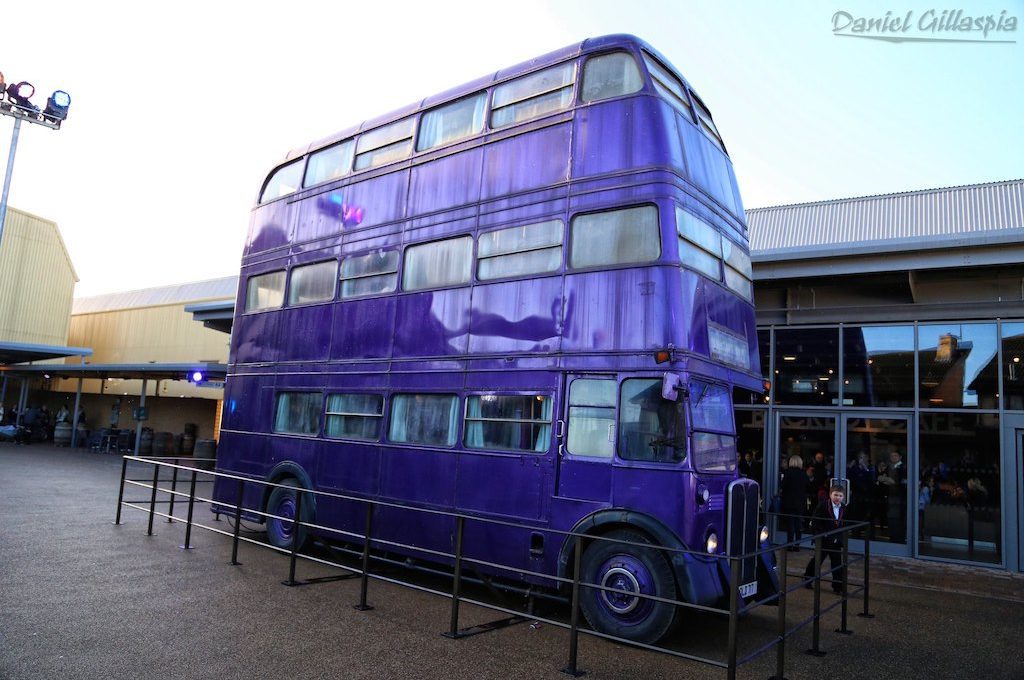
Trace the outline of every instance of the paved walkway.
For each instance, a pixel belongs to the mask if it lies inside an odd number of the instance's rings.
[[[112,526],[120,462],[117,457],[58,449],[0,444],[0,679],[9,680],[64,678],[402,678],[564,678],[568,633],[558,627],[521,625],[455,642],[439,636],[450,616],[448,600],[385,583],[370,582],[371,612],[357,612],[358,579],[288,589],[279,583],[287,574],[287,559],[268,550],[242,545],[239,568],[228,566],[230,539],[204,530],[194,533],[195,550],[182,552],[183,525],[157,521],[155,537],[146,537],[145,514],[125,509],[124,525]],[[1024,627],[1024,578],[997,571],[915,561],[876,560],[871,620],[851,617],[852,637],[835,635],[839,612],[827,613],[822,626],[822,647],[829,654],[820,660],[800,653],[810,645],[809,627],[799,631],[788,646],[786,675],[790,680],[830,678],[1023,678],[1024,662],[1019,640]],[[578,664],[594,679],[725,678],[723,671],[582,636]],[[675,648],[699,654],[724,654],[725,623],[714,616],[688,618],[672,639]],[[741,649],[748,652],[771,638],[776,610],[763,607],[741,621]],[[774,656],[765,656],[740,669],[739,678],[765,678],[772,674]],[[810,595],[800,590],[790,598],[790,624],[809,613]],[[464,605],[462,623],[469,625],[500,617],[492,612]],[[337,573],[300,562],[300,578]],[[197,512],[198,520],[214,526],[205,507]],[[143,489],[134,489],[128,498],[149,496]]]

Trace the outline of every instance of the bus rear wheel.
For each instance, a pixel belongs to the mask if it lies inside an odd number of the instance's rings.
[[[674,605],[634,596],[627,593],[636,593],[674,600],[678,594],[670,565],[663,554],[653,547],[637,546],[614,542],[651,543],[645,535],[629,530],[617,530],[606,535],[609,540],[594,540],[581,557],[581,581],[626,592],[615,592],[584,587],[580,594],[581,609],[589,624],[597,631],[643,643],[653,643],[665,636],[672,626],[675,615]]]
[[[307,531],[304,527],[298,528],[297,535],[293,521],[296,515],[297,497],[301,489],[299,482],[291,477],[277,482],[285,486],[274,487],[268,499],[266,512],[276,517],[268,517],[266,523],[266,531],[268,542],[275,547],[290,550],[295,539],[297,548],[301,548],[306,539]],[[312,514],[308,507],[309,495],[303,497],[302,522],[308,522],[312,520]]]

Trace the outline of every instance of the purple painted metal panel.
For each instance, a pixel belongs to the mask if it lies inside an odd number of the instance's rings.
[[[411,171],[408,211],[410,215],[418,215],[476,202],[479,201],[481,168],[484,154],[483,148],[478,147],[416,166]]]
[[[460,509],[493,515],[533,519],[541,517],[543,498],[550,495],[553,465],[550,454],[480,453],[466,451],[458,454],[458,471],[455,502]],[[495,484],[494,480],[502,480],[501,484]]]
[[[336,330],[333,337],[330,355],[332,359],[364,359],[390,357],[392,348],[395,312],[398,300],[392,297],[352,300],[340,304],[333,305],[333,326]]]
[[[316,479],[318,484],[328,489],[358,495],[372,496],[380,492],[379,482],[380,448],[372,444],[331,441],[326,440],[319,456]]]
[[[547,186],[567,181],[569,174],[570,125],[566,123],[512,138],[490,145],[486,148],[483,173],[482,199],[488,199]],[[518,199],[513,206],[526,202]]]
[[[469,353],[533,352],[550,352],[559,350],[560,323],[562,312],[561,288],[563,283],[559,276],[540,279],[532,279],[476,286],[473,293],[470,329]]]
[[[232,328],[232,340],[235,350],[232,358],[235,363],[274,362],[279,360],[279,347],[277,335],[278,326],[275,312],[257,312],[257,313],[237,315]]]
[[[654,349],[666,347],[673,337],[670,321],[671,315],[664,302],[673,284],[669,279],[679,275],[676,267],[646,267],[570,275],[565,276],[565,304],[562,349],[566,351],[594,351],[630,348],[635,349]]]
[[[395,171],[319,193],[303,202],[303,209],[296,232],[296,240],[303,240],[331,235],[338,232],[388,223],[402,218],[405,214],[408,180],[408,171]]]
[[[662,149],[665,139],[669,136],[665,128],[659,101],[652,97],[643,96],[622,100],[615,100],[596,104],[578,110],[574,123],[575,127],[573,138],[573,178],[583,177],[638,168],[658,164],[666,154]]]
[[[461,355],[467,352],[469,332],[469,316],[471,289],[467,288],[440,290],[403,295],[397,299],[393,355],[398,357]]]
[[[286,246],[289,242],[294,221],[296,209],[287,201],[291,199],[284,199],[258,207],[252,214],[245,256],[255,253],[278,247]]]
[[[456,474],[456,456],[453,452],[418,448],[383,447],[381,454],[380,491],[384,497],[401,501],[442,508],[453,508]],[[413,469],[416,473],[410,474]]]
[[[314,306],[287,308],[278,312],[275,323],[278,327],[279,339],[278,344],[279,350],[278,361],[316,360],[327,359],[330,354],[332,329],[332,320],[335,305],[329,304],[318,304]]]

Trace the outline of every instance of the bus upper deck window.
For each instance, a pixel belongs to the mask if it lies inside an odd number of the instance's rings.
[[[586,63],[584,71],[581,97],[584,102],[590,102],[628,94],[639,91],[642,87],[643,81],[638,67],[632,55],[626,52],[616,52],[591,58]]]
[[[370,131],[359,136],[356,144],[355,155],[355,169],[360,170],[374,167],[410,156],[412,149],[412,141],[415,119],[411,117],[386,126]]]
[[[699,123],[701,129],[710,140],[724,152],[726,152],[722,139],[708,109],[698,97],[691,91]]]
[[[281,307],[283,302],[286,275],[284,270],[261,274],[250,277],[247,283],[245,310],[247,312]]]
[[[472,237],[466,236],[412,246],[406,248],[402,280],[402,290],[409,291],[468,283],[472,277]]]
[[[570,62],[562,65],[546,69],[494,88],[492,99],[491,127],[498,128],[533,119],[549,113],[567,108],[571,103],[572,88],[574,80],[574,64]]]
[[[643,262],[657,260],[661,253],[657,208],[653,205],[579,215],[572,219],[570,242],[570,266],[575,268]]]
[[[316,152],[310,155],[303,186],[308,187],[344,176],[351,170],[354,148],[353,140],[348,140],[342,143],[334,145]]]
[[[301,184],[303,169],[303,159],[298,159],[274,171],[268,179],[260,198],[260,204],[293,193],[298,190]]]
[[[482,131],[484,121],[485,93],[480,93],[432,110],[422,116],[416,148],[418,152],[469,137]]]
[[[335,283],[337,279],[338,264],[335,260],[294,267],[291,272],[291,284],[289,288],[288,305],[294,305],[333,300],[335,293]]]
[[[678,110],[686,115],[689,120],[693,122],[693,115],[685,89],[681,81],[666,68],[657,61],[645,53],[643,57],[646,65],[651,76],[654,87],[657,92]]]

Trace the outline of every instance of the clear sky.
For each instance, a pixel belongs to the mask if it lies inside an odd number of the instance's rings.
[[[66,89],[73,97],[69,118],[60,132],[23,124],[11,190],[10,205],[58,221],[79,276],[77,297],[236,274],[252,203],[266,173],[288,150],[445,89],[587,37],[622,32],[635,34],[653,44],[687,77],[711,109],[732,156],[747,208],[1024,177],[1024,25],[1000,37],[1018,41],[1012,44],[893,43],[833,36],[832,14],[841,9],[865,18],[953,7],[912,0],[885,2],[696,2],[640,0],[474,2],[247,2],[179,0],[173,3],[57,2],[7,2],[0,16],[0,68],[9,83],[27,79],[37,85],[39,106],[54,88]],[[971,3],[963,12],[972,16],[1024,15],[1022,0]],[[6,159],[12,122],[0,118],[0,164]]]

